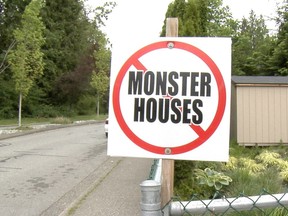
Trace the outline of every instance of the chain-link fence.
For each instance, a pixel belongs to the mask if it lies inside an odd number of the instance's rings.
[[[265,215],[274,216],[288,216],[288,193],[278,194],[270,194],[268,191],[264,190],[257,196],[246,196],[245,194],[241,194],[237,197],[231,198],[226,198],[225,196],[218,192],[213,197],[218,197],[210,200],[202,200],[197,197],[197,195],[193,195],[189,201],[181,201],[179,198],[175,197],[162,209],[162,214],[166,216],[190,216],[199,215],[203,216],[218,215],[232,216],[236,215],[251,216],[261,216]]]
[[[160,195],[154,192],[161,189],[156,184],[161,182],[161,160],[154,160],[148,180],[155,181],[154,189],[148,189],[152,192],[146,201],[148,201],[148,211],[142,211],[142,215],[149,216],[155,215],[170,216],[221,216],[266,216],[288,216],[288,191],[281,194],[273,194],[264,189],[257,196],[248,196],[242,193],[237,196],[238,197],[229,198],[219,192],[215,193],[212,199],[207,200],[203,200],[197,194],[192,195],[190,200],[184,201],[179,197],[174,197],[160,210],[158,198],[155,197]]]

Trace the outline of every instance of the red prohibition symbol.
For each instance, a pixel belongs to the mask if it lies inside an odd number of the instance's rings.
[[[198,48],[190,44],[178,41],[162,41],[153,43],[142,48],[133,54],[124,64],[121,68],[116,78],[114,85],[112,99],[113,106],[115,115],[119,125],[122,130],[129,139],[134,143],[143,149],[152,153],[164,155],[168,154],[172,155],[185,153],[194,149],[198,147],[208,140],[218,127],[222,119],[225,110],[226,102],[226,93],[225,84],[223,78],[219,69],[212,59],[208,55]],[[216,113],[211,123],[208,128],[204,130],[198,125],[190,124],[190,127],[197,133],[198,137],[190,142],[184,144],[176,147],[162,147],[155,144],[150,143],[138,137],[128,126],[124,118],[123,117],[120,105],[120,93],[121,85],[126,74],[131,66],[133,66],[139,70],[146,70],[145,66],[139,61],[139,58],[148,53],[159,49],[169,49],[169,44],[173,44],[173,49],[178,49],[186,51],[191,53],[199,58],[208,66],[212,73],[216,81],[218,92],[218,103]]]

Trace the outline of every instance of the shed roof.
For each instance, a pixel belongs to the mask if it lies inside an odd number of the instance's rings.
[[[236,84],[286,84],[287,86],[288,82],[288,76],[232,76],[232,82],[234,82]]]

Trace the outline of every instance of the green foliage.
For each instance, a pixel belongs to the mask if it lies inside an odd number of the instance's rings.
[[[96,93],[90,85],[92,71],[99,72],[101,68],[106,68],[104,72],[109,77],[110,63],[110,51],[108,48],[108,40],[99,28],[104,24],[116,3],[107,2],[101,7],[91,10],[95,13],[95,17],[91,19],[90,11],[84,8],[84,1],[65,0],[45,1],[41,11],[41,21],[43,21],[44,35],[46,43],[42,47],[44,65],[42,78],[31,73],[35,63],[41,63],[38,53],[29,56],[27,51],[37,45],[30,40],[27,41],[29,48],[23,43],[15,43],[14,34],[18,37],[19,41],[23,41],[24,35],[19,33],[22,29],[27,36],[30,32],[32,34],[26,38],[33,36],[31,29],[25,23],[25,28],[20,22],[22,17],[24,17],[24,9],[32,0],[0,0],[1,9],[0,18],[0,84],[0,116],[7,118],[15,117],[17,113],[17,100],[18,96],[14,87],[16,85],[18,89],[25,90],[25,103],[23,107],[23,116],[41,116],[54,117],[60,114],[74,114],[78,112],[83,102],[83,95],[93,95]],[[102,96],[100,107],[106,107],[102,110],[107,112],[108,96],[108,89]],[[12,74],[18,80],[28,78],[23,82],[10,82]],[[9,55],[11,67],[9,69],[6,56]],[[31,66],[26,68],[24,73],[24,67],[26,62]],[[95,107],[88,109],[90,113],[95,111]],[[14,50],[18,49],[18,54],[16,57]],[[17,73],[12,73],[10,69],[17,71]],[[38,71],[41,76],[42,67]],[[33,1],[33,5],[40,1]],[[26,59],[27,58],[32,62],[27,62]],[[31,26],[34,21],[30,22]]]
[[[200,197],[203,198],[212,197],[215,192],[215,188],[211,187],[207,185],[199,184],[199,182],[194,172],[198,169],[203,170],[208,167],[215,170],[220,170],[222,169],[222,165],[223,164],[219,163],[200,161],[187,161],[183,160],[179,161],[177,160],[176,159],[175,164],[174,188],[175,195],[179,196],[184,199],[189,199],[192,194],[196,194]]]
[[[41,48],[45,41],[43,35],[44,26],[39,16],[42,5],[42,0],[32,0],[25,10],[22,16],[20,28],[16,28],[13,32],[16,44],[14,49],[8,54],[8,61],[10,65],[11,70],[13,74],[13,79],[15,83],[15,89],[19,96],[19,116],[19,126],[21,126],[22,102],[22,98],[27,96],[36,79],[42,75],[44,66],[43,63],[43,54]]]
[[[0,42],[1,40],[0,47],[0,74],[3,73],[8,73],[10,72],[9,65],[7,61],[7,56],[15,44],[15,40],[12,32],[17,28],[20,26],[20,21],[23,13],[26,7],[31,1],[32,0],[0,0]]]
[[[275,76],[276,75],[287,76],[288,74],[288,51],[287,53],[288,47],[288,3],[287,1],[283,1],[282,5],[279,6],[277,13],[278,13],[277,20],[279,27],[277,37],[276,45],[273,51],[273,54],[270,59],[271,63],[271,70],[273,70]]]
[[[191,194],[197,194],[202,199],[207,199],[212,197],[216,190],[221,190],[221,193],[228,197],[238,196],[240,192],[246,195],[253,195],[257,194],[264,189],[272,193],[280,193],[284,191],[288,180],[288,175],[287,146],[267,147],[262,148],[258,147],[251,147],[247,148],[240,146],[233,141],[230,145],[230,157],[228,163],[192,161],[175,161],[175,190],[174,188],[175,194],[179,196],[183,199],[190,199]]]
[[[38,104],[37,106],[33,106],[31,111],[31,115],[27,117],[45,118],[51,118],[56,117],[62,114],[60,110],[50,105],[46,104]]]
[[[282,8],[281,18],[281,26],[279,30],[281,36],[278,41],[276,37],[271,35],[266,26],[265,21],[262,15],[257,16],[254,11],[251,11],[248,18],[243,17],[241,21],[233,19],[229,7],[223,5],[223,0],[191,0],[187,1],[181,0],[176,0],[170,4],[166,13],[166,17],[178,17],[179,23],[179,36],[219,36],[217,37],[227,36],[232,38],[232,73],[235,75],[252,75],[256,76],[279,75],[287,75],[287,37],[284,36],[287,32],[285,16]],[[162,28],[161,36],[165,36],[165,23]],[[276,41],[279,43],[275,49]]]
[[[202,3],[207,1],[207,6],[201,11],[205,11],[206,15],[206,17],[205,22],[206,20],[205,26],[207,34],[207,36],[232,36],[235,34],[236,26],[237,24],[235,20],[233,20],[232,14],[228,6],[224,6],[222,0],[203,0],[201,1],[200,2],[200,7],[202,7],[206,5]]]
[[[270,36],[263,17],[261,15],[257,16],[253,10],[250,13],[248,18],[243,18],[240,23],[238,32],[233,39],[233,62],[232,67],[233,74],[238,75],[269,75],[269,58],[271,55],[274,43],[275,37]]]
[[[191,0],[187,1],[181,0],[176,0],[170,4],[166,13],[166,17],[178,17],[179,23],[179,36],[230,36],[234,34],[236,22],[232,20],[232,15],[228,7],[224,7],[222,0]],[[165,24],[162,29],[161,37],[165,35]]]
[[[231,156],[233,157],[230,157],[228,162],[225,166],[225,168],[229,170],[242,169],[248,169],[250,173],[255,173],[263,171],[266,169],[266,166],[260,163],[260,164],[258,163],[254,160],[246,157],[242,157],[237,159],[238,158]]]
[[[100,110],[100,101],[105,101],[105,97],[108,93],[109,81],[110,68],[111,52],[109,49],[107,49],[108,42],[104,35],[99,32],[96,32],[95,37],[95,38],[98,42],[98,46],[94,53],[95,63],[96,67],[96,71],[93,71],[92,74],[90,84],[92,88],[96,91],[97,99],[97,113],[99,116]]]
[[[96,27],[97,25],[97,29],[101,27],[101,26],[105,26],[105,20],[108,20],[108,16],[113,10],[116,6],[117,5],[116,2],[114,2],[106,1],[103,6],[99,6],[92,10],[93,11],[90,11],[94,13],[94,17],[93,22]]]
[[[40,10],[42,6],[41,0],[33,0],[26,8],[22,17],[21,23],[21,27],[14,30],[13,34],[15,38],[16,42],[16,48],[9,53],[8,58],[13,74],[13,78],[15,81],[15,87],[17,92],[23,94],[23,96],[27,96],[29,91],[33,84],[36,78],[37,78],[43,74],[43,68],[44,66],[42,61],[43,57],[43,53],[41,51],[41,47],[45,41],[42,32],[44,30],[44,26],[39,16]]]
[[[279,154],[275,152],[265,151],[263,152],[256,157],[255,159],[260,161],[265,167],[276,166],[276,167],[284,160],[280,159],[280,154]]]
[[[108,38],[100,29],[105,23],[116,4],[112,2],[105,2],[103,6],[90,9],[84,7],[84,2],[79,0],[64,0],[44,1],[40,16],[43,25],[45,43],[41,50],[44,64],[42,76],[41,70],[34,70],[40,65],[41,53],[28,56],[28,50],[35,47],[38,43],[29,43],[29,49],[25,49],[24,43],[16,42],[16,35],[19,41],[26,35],[31,38],[33,35],[28,36],[30,29],[27,25],[35,22],[27,21],[24,29],[21,21],[26,7],[30,4],[31,0],[0,0],[0,116],[7,118],[15,117],[17,113],[17,94],[14,87],[25,89],[25,103],[23,107],[23,116],[56,116],[60,114],[71,115],[77,113],[81,106],[88,106],[88,99],[84,99],[87,95],[99,97],[101,111],[106,113],[108,105],[108,87],[106,82],[109,77],[110,65],[110,46]],[[232,19],[230,8],[224,5],[222,0],[175,0],[169,6],[165,17],[179,17],[179,36],[225,36],[232,37],[233,46],[232,51],[232,73],[238,75],[287,75],[287,16],[287,1],[280,4],[277,17],[279,28],[273,35],[267,30],[263,17],[256,15],[252,10],[249,17],[238,20]],[[18,80],[28,77],[34,79],[28,79],[23,82],[12,82],[11,76]],[[23,56],[27,57],[30,61],[24,72],[24,60]],[[9,69],[7,54],[15,57],[10,59],[12,65]],[[161,35],[165,36],[165,23]],[[33,71],[41,72],[34,76]],[[91,16],[91,12],[95,12],[95,17]],[[41,0],[33,0],[34,4]],[[14,51],[18,49],[17,57]],[[31,90],[27,91],[32,84]],[[22,36],[19,31],[23,31]]]
[[[45,32],[46,44],[43,49],[44,55],[44,61],[47,66],[44,70],[44,75],[40,83],[45,88],[45,92],[49,95],[56,96],[59,92],[54,91],[57,86],[57,82],[60,77],[70,72],[71,73],[76,67],[81,57],[88,47],[88,38],[87,31],[89,24],[87,17],[84,16],[83,6],[80,1],[70,0],[55,0],[53,1],[46,1],[41,13],[46,28]]]
[[[241,193],[250,196],[257,195],[264,189],[272,193],[282,193],[285,189],[285,185],[283,184],[283,180],[279,174],[277,170],[270,168],[264,171],[256,173],[251,172],[251,170],[244,168],[240,169],[236,169],[226,173],[234,180],[225,191],[225,195],[228,197],[232,197],[237,196]]]
[[[223,186],[227,185],[226,186],[233,180],[228,176],[227,176],[222,173],[209,168],[205,168],[204,170],[200,169],[196,169],[194,170],[196,177],[196,178],[199,182],[199,184],[204,185],[206,185],[210,187],[214,187],[216,191],[217,190],[220,190]]]
[[[1,79],[1,76],[0,78],[0,88],[1,86],[0,95],[0,118],[13,118],[17,116],[17,100],[18,96],[15,92],[14,88],[11,88],[12,84],[13,86],[13,81],[11,80]]]
[[[76,107],[78,115],[86,115],[93,114],[95,113],[96,101],[94,96],[90,95],[83,95],[79,100],[76,105]]]
[[[257,160],[262,163],[265,167],[266,168],[272,168],[279,171],[280,172],[280,176],[284,181],[288,182],[288,161],[282,159],[280,154],[276,152],[266,151],[264,151],[255,158]]]
[[[97,94],[99,97],[103,97],[108,90],[109,83],[109,79],[106,74],[102,72],[98,72],[97,75],[94,71],[92,74],[91,83],[90,83],[92,87],[96,90]]]

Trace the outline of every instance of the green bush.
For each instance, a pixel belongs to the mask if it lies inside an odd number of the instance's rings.
[[[39,118],[53,118],[58,116],[61,115],[61,114],[58,109],[50,105],[48,105],[42,104],[44,105],[34,106],[32,111],[31,116]]]
[[[83,95],[79,100],[76,105],[77,114],[80,115],[89,115],[95,113],[96,113],[96,98],[95,96],[87,95]]]
[[[18,110],[17,109],[13,109],[13,107],[6,107],[8,106],[0,108],[0,118],[3,119],[9,119],[17,117],[18,113]]]
[[[288,180],[288,169],[287,146],[280,145],[275,147],[243,147],[234,142],[230,144],[230,157],[228,163],[195,161],[175,161],[175,174],[174,191],[176,196],[180,196],[182,199],[189,200],[193,194],[197,194],[198,197],[202,199],[207,199],[211,198],[211,194],[215,193],[215,189],[220,189],[220,192],[227,197],[235,197],[242,193],[246,195],[257,195],[264,189],[272,193],[284,193]]]

